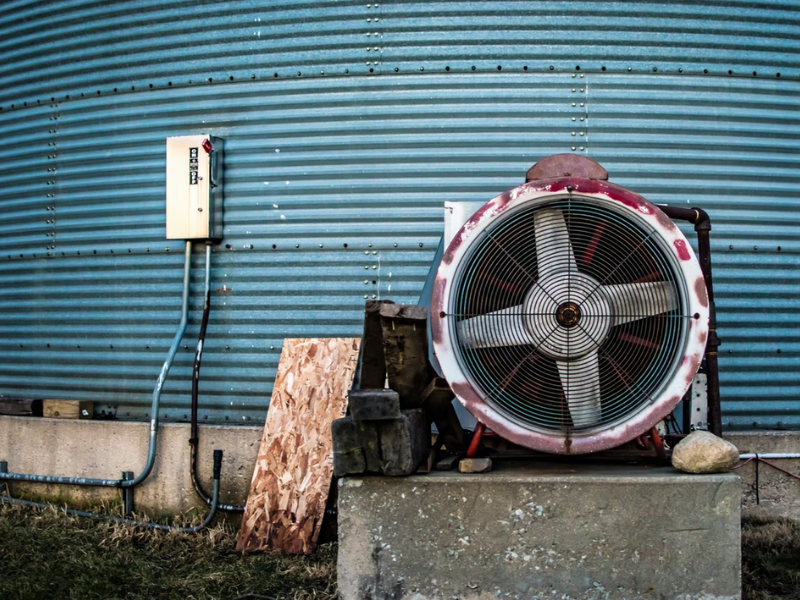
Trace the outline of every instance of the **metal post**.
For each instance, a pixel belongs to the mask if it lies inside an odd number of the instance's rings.
[[[122,497],[123,516],[128,517],[133,513],[134,507],[134,487],[121,487]],[[123,471],[121,479],[124,481],[132,481],[134,478],[134,473],[131,471]]]
[[[10,493],[7,481],[1,479],[2,483],[2,487],[1,485],[0,490],[4,495],[10,495]],[[8,465],[7,461],[0,461],[0,473],[8,473]]]

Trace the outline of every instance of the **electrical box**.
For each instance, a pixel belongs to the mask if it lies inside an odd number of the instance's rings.
[[[171,137],[166,139],[166,239],[184,239],[182,240],[222,238],[223,166],[223,139],[204,134],[188,136]]]

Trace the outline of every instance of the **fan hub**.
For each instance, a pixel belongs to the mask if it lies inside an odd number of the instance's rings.
[[[525,301],[523,323],[538,350],[544,355],[557,360],[568,360],[580,358],[597,349],[605,340],[612,325],[611,309],[600,282],[589,275],[573,270],[564,270],[551,274],[535,283],[530,290]]]
[[[572,302],[564,302],[558,308],[556,314],[556,318],[560,326],[567,328],[575,327],[581,319],[581,311],[579,306]]]

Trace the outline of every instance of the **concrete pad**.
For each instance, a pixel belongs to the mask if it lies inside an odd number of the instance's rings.
[[[405,478],[347,477],[339,481],[339,591],[344,600],[516,599],[615,599],[686,600],[739,599],[741,586],[740,519],[741,492],[739,478],[734,474],[686,475],[669,467],[623,464],[495,461],[495,471],[481,475],[439,472]]]
[[[120,478],[122,471],[130,470],[138,473],[145,464],[148,450],[149,423],[113,421],[96,421],[0,416],[0,460],[6,460],[11,472],[49,475],[82,476],[96,478]],[[203,515],[208,508],[195,494],[190,477],[189,424],[160,424],[155,466],[149,478],[134,492],[135,510],[155,514],[173,514],[197,508]],[[224,453],[221,475],[221,502],[229,504],[243,505],[249,490],[263,428],[248,426],[200,426],[198,454],[200,478],[208,494],[212,488],[213,449],[222,449]],[[28,492],[38,498],[78,507],[104,500],[120,501],[119,489],[9,482],[12,493]]]

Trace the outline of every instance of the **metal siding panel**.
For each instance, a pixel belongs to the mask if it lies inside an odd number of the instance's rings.
[[[800,311],[800,211],[800,159],[797,155],[800,137],[800,84],[796,81],[714,79],[658,76],[636,77],[593,74],[585,79],[588,116],[588,153],[606,167],[615,182],[640,192],[653,202],[704,207],[712,217],[712,242],[716,302],[722,346],[719,355],[724,426],[731,428],[783,428],[800,426],[800,378],[796,372],[800,353],[800,325],[795,317]],[[690,240],[695,237],[691,228],[684,228]]]
[[[313,5],[246,2],[62,1],[57,11],[45,3],[17,0],[0,7],[0,122],[5,133],[0,162],[6,192],[0,202],[0,227],[7,250],[0,257],[0,392],[115,401],[102,409],[128,419],[146,413],[152,384],[179,317],[181,244],[164,240],[164,137],[208,131],[226,139],[225,241],[214,254],[213,285],[233,289],[215,295],[201,387],[210,420],[262,419],[284,336],[358,335],[363,293],[415,302],[441,232],[441,203],[447,200],[485,200],[520,182],[525,169],[542,156],[583,146],[609,170],[613,179],[659,202],[702,204],[713,216],[725,422],[729,427],[800,427],[797,376],[798,241],[797,220],[798,85],[800,24],[800,4],[794,1],[657,4],[637,2],[417,2],[394,0],[374,5],[330,1]],[[202,273],[195,269],[193,320],[165,390],[165,414],[181,420],[186,410]]]
[[[687,70],[750,76],[752,70],[771,77],[782,70],[784,76],[796,76],[800,67],[800,7],[795,1],[748,1],[659,3],[630,0],[623,2],[580,2],[573,0],[553,2],[420,2],[401,0],[370,4],[331,0],[310,5],[249,0],[207,2],[136,0],[98,3],[93,0],[60,1],[57,11],[45,2],[13,2],[0,9],[0,50],[7,60],[0,68],[0,105],[101,94],[178,85],[260,78],[335,75],[428,70],[442,72],[446,66],[459,71],[496,69],[540,71],[607,68],[613,71]]]
[[[504,68],[518,71],[525,66],[533,70],[573,70],[578,66],[584,70],[599,70],[601,66],[617,72],[629,68],[639,72],[657,69],[674,71],[680,68],[699,73],[704,67],[719,74],[731,70],[740,75],[764,69],[772,76],[782,69],[796,75],[800,63],[797,56],[800,27],[800,6],[795,2],[697,2],[659,3],[634,0],[626,2],[416,2],[412,0],[392,0],[381,4],[381,54],[384,68],[417,69],[421,66],[438,70],[448,66],[456,70]]]
[[[213,254],[212,282],[215,289],[201,380],[203,415],[214,421],[262,419],[284,337],[360,335],[364,295],[416,302],[442,232],[443,199],[485,200],[518,183],[531,160],[563,149],[570,138],[562,75],[526,77],[524,84],[496,75],[460,77],[387,77],[365,81],[349,78],[308,81],[239,82],[219,88],[175,89],[57,103],[58,131],[50,136],[57,145],[55,248],[51,260],[18,259],[0,264],[0,342],[10,350],[0,369],[4,393],[57,396],[104,401],[98,409],[124,419],[146,416],[153,383],[179,317],[182,242],[165,241],[164,203],[165,137],[205,131],[225,139],[225,240]],[[163,393],[164,418],[183,420],[188,411],[191,365],[200,312],[202,276],[198,252],[193,279],[192,321]]]

